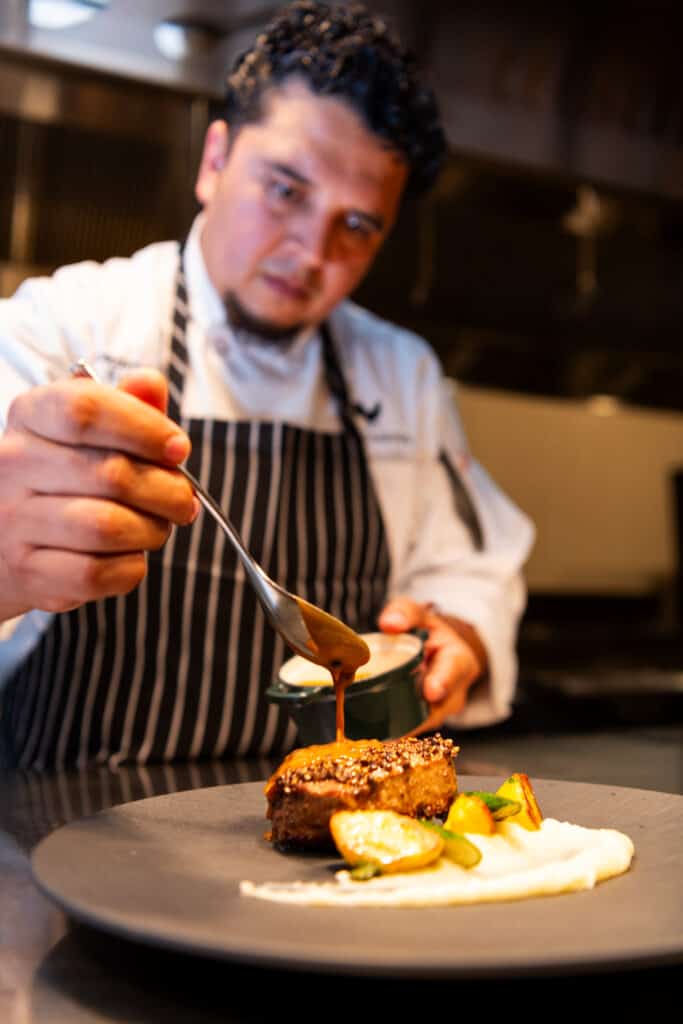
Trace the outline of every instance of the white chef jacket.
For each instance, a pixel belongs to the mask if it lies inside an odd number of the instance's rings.
[[[353,402],[370,409],[379,403],[382,411],[374,420],[356,420],[364,438],[369,468],[381,507],[391,556],[389,596],[406,595],[466,620],[476,628],[489,654],[489,674],[471,690],[465,710],[448,721],[450,725],[472,727],[498,722],[509,716],[517,675],[516,636],[526,597],[522,569],[533,543],[534,527],[469,453],[450,383],[446,380],[434,352],[423,339],[376,316],[348,300],[337,306],[328,319]],[[27,388],[67,376],[74,360],[85,357],[102,379],[112,382],[139,366],[166,369],[178,249],[175,241],[150,245],[129,257],[65,266],[51,277],[26,280],[11,299],[0,301],[0,426],[4,429],[12,399]],[[313,327],[302,331],[288,346],[264,342],[229,327],[224,305],[208,277],[199,242],[202,216],[197,217],[189,236],[184,255],[189,305],[187,343],[189,363],[181,407],[182,416],[220,420],[279,420],[306,429],[339,432],[337,407],[324,381],[320,335]],[[33,648],[52,615],[34,611],[0,625],[0,686]],[[483,533],[483,550],[476,550],[469,530],[456,514],[451,483],[439,455],[443,452],[457,469],[474,505]]]

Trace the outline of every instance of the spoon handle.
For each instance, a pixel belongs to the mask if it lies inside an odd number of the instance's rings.
[[[174,467],[185,477],[192,486],[199,501],[226,534],[236,550],[242,562],[244,568],[255,586],[260,590],[266,582],[272,584],[264,571],[247,551],[235,527],[225,515],[209,493],[205,491],[199,482],[188,469],[181,465]]]

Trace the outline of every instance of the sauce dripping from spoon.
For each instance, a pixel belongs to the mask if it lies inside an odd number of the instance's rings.
[[[349,627],[333,616],[297,597],[296,600],[311,638],[312,660],[325,667],[331,674],[334,688],[336,705],[336,742],[345,741],[344,722],[344,690],[353,682],[357,669],[370,659],[370,649],[363,639]]]

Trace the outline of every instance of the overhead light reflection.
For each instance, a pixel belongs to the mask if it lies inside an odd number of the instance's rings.
[[[30,25],[38,29],[61,30],[72,28],[91,20],[101,7],[107,5],[97,0],[29,0],[28,5],[27,17]]]
[[[170,60],[181,61],[206,54],[219,40],[220,34],[210,26],[179,19],[167,19],[154,26],[153,36],[156,47],[163,56]]]
[[[179,25],[168,22],[163,22],[155,26],[153,33],[155,44],[162,55],[172,60],[183,60],[189,55],[189,47],[185,30]]]

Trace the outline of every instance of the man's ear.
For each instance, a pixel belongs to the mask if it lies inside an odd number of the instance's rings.
[[[206,133],[201,160],[195,186],[195,194],[197,199],[202,206],[210,201],[215,191],[220,173],[224,165],[227,156],[229,131],[227,123],[223,120],[215,120],[209,126]]]

